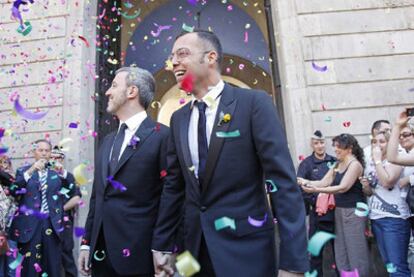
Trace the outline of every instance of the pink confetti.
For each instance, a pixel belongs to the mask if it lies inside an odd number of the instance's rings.
[[[245,66],[244,64],[240,64],[239,67],[240,70],[243,70]]]
[[[184,98],[180,98],[179,103],[181,105],[185,103],[185,99]]]
[[[355,271],[347,271],[341,270],[341,277],[359,277],[359,273],[357,269],[353,270]]]
[[[244,43],[247,43],[248,41],[248,33],[249,32],[245,31],[244,36]]]
[[[350,127],[351,123],[350,121],[345,121],[347,122],[343,122],[343,126],[347,128]]]
[[[227,11],[232,11],[233,10],[233,6],[232,5],[228,5],[230,6],[227,6]]]
[[[42,270],[41,266],[37,263],[33,263],[35,264],[33,265],[37,273],[40,273]]]
[[[124,257],[129,257],[130,255],[130,250],[128,249],[124,249],[122,250],[123,256]]]

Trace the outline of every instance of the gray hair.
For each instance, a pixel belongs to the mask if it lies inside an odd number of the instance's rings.
[[[148,108],[154,97],[155,91],[155,80],[151,73],[144,69],[137,67],[123,67],[114,72],[117,74],[121,72],[127,72],[126,81],[127,87],[132,86],[136,86],[139,91],[139,102],[144,109]]]

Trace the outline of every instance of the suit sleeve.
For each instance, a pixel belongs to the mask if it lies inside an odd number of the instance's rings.
[[[185,189],[184,181],[181,170],[177,154],[174,131],[175,131],[174,125],[176,114],[174,114],[171,120],[170,135],[169,135],[166,159],[167,176],[164,179],[164,184],[160,202],[157,222],[153,237],[152,246],[153,250],[169,252],[173,252],[179,237],[179,231],[183,205],[184,201]]]
[[[27,183],[24,176],[24,172],[29,168],[18,168],[16,171],[16,177],[14,182],[10,187],[10,191],[11,195],[15,197],[19,196],[19,195],[15,193],[22,188],[25,188],[27,185]]]
[[[295,171],[287,145],[287,141],[274,107],[269,96],[263,92],[255,93],[252,111],[251,124],[255,144],[264,172],[266,179],[272,180],[277,187],[277,191],[270,194],[273,214],[277,217],[280,236],[280,252],[284,255],[280,255],[279,268],[285,270],[295,272],[305,272],[309,269],[308,264],[305,219],[305,210],[301,193],[297,184],[296,179]]]

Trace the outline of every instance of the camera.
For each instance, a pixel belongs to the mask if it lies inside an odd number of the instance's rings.
[[[407,108],[406,111],[407,116],[410,117],[414,117],[414,108]]]

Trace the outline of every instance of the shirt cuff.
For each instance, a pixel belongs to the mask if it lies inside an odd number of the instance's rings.
[[[27,183],[32,176],[33,175],[29,174],[26,170],[26,173],[25,171],[23,175],[26,182]]]
[[[152,252],[155,253],[171,254],[174,252],[165,251],[162,251],[151,249]]]
[[[90,251],[90,246],[88,245],[81,245],[80,247],[80,251],[84,251],[82,250],[86,251]]]

